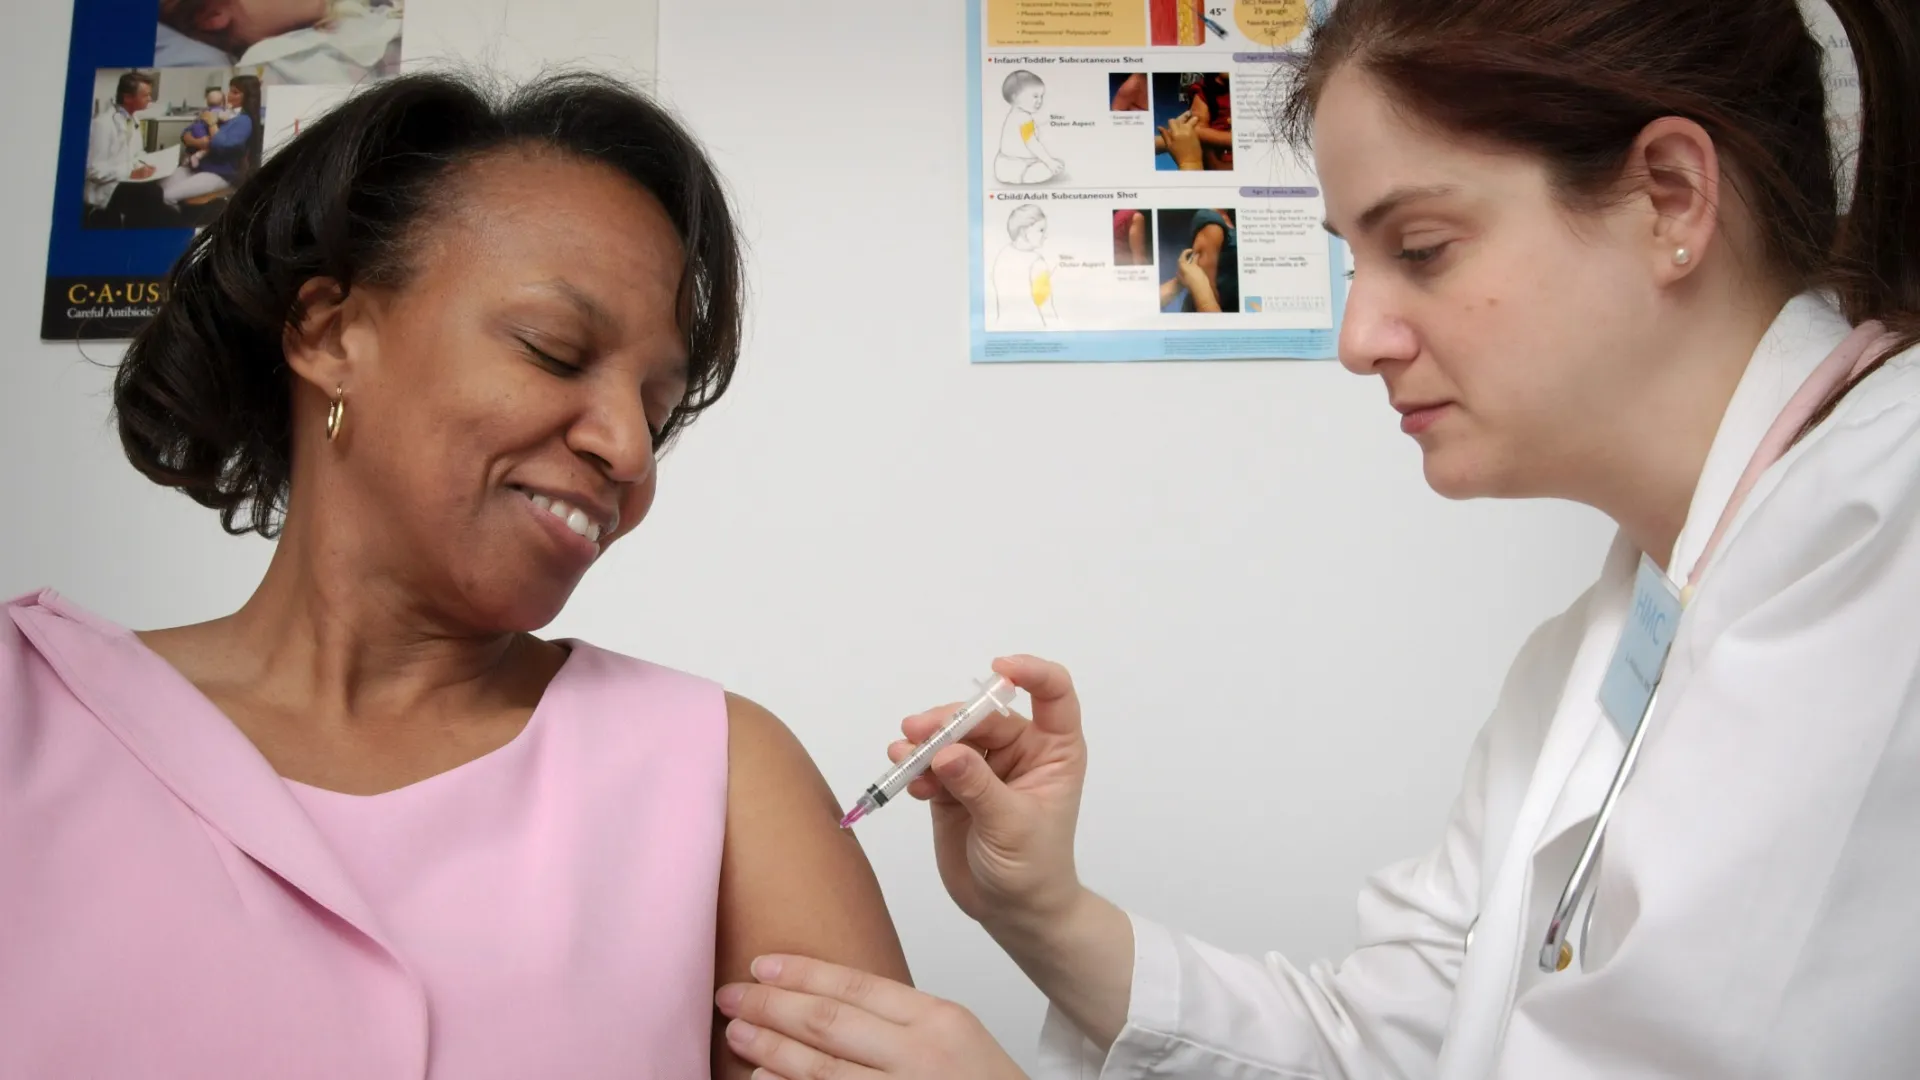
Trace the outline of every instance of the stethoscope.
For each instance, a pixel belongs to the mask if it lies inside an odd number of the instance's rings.
[[[1879,322],[1869,322],[1856,329],[1817,367],[1777,417],[1745,469],[1711,535],[1676,598],[1682,614],[1694,598],[1702,574],[1741,505],[1762,474],[1790,449],[1806,423],[1842,384],[1860,374],[1885,343],[1886,331]],[[1568,969],[1576,955],[1567,938],[1576,912],[1586,902],[1578,950],[1584,967],[1595,905],[1587,900],[1605,840],[1606,829],[1640,757],[1648,729],[1647,719],[1656,710],[1666,658],[1663,652],[1651,689],[1638,716],[1623,756],[1588,833],[1579,856],[1552,915],[1538,958],[1539,970],[1550,974]],[[1667,588],[1673,589],[1672,579],[1664,573],[1659,576]],[[1470,927],[1466,939],[1470,948],[1474,930]]]

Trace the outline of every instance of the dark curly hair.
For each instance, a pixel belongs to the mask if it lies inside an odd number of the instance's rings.
[[[145,476],[218,511],[228,533],[276,536],[286,509],[290,479],[292,381],[282,348],[286,331],[302,319],[298,293],[307,281],[329,277],[348,291],[360,285],[393,287],[405,283],[421,231],[454,196],[447,174],[479,156],[517,146],[554,151],[617,169],[661,201],[685,249],[678,315],[689,353],[689,392],[655,439],[659,448],[726,391],[738,359],[744,301],[739,237],[723,186],[702,148],[678,122],[645,95],[609,77],[584,73],[553,74],[507,90],[465,73],[415,73],[374,84],[337,106],[274,154],[236,190],[227,208],[197,236],[170,272],[162,307],[132,343],[115,377],[114,412],[127,458]]]

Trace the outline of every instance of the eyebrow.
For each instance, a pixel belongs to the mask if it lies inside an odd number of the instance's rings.
[[[616,321],[606,309],[590,296],[566,280],[555,278],[539,283],[537,288],[559,298],[575,309],[587,322],[598,328],[610,328],[616,325]]]
[[[1458,193],[1457,186],[1443,184],[1418,187],[1403,187],[1394,189],[1362,213],[1358,219],[1358,232],[1370,232],[1388,216],[1405,205],[1439,198]],[[1343,236],[1329,221],[1323,221],[1323,228],[1330,234],[1337,237]]]

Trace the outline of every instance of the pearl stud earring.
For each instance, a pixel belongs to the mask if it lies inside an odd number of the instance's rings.
[[[1686,247],[1682,247],[1674,251],[1673,260],[1676,265],[1684,266],[1689,264],[1691,260],[1691,253]]]

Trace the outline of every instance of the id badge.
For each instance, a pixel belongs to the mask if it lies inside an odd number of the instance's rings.
[[[1680,598],[1669,578],[1643,554],[1636,577],[1632,599],[1614,655],[1601,685],[1599,700],[1603,710],[1625,739],[1630,740],[1644,718],[1676,634],[1682,610]]]

